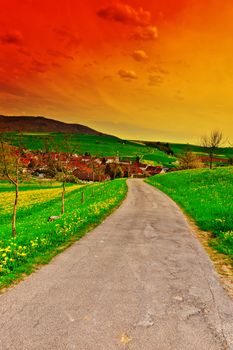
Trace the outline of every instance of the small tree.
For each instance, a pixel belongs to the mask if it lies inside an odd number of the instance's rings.
[[[201,145],[204,147],[209,156],[209,166],[211,170],[213,167],[213,159],[217,149],[221,146],[224,141],[223,140],[223,133],[217,130],[216,131],[212,131],[210,135],[208,137],[207,135],[202,137]]]
[[[108,162],[105,166],[104,173],[105,171],[105,175],[109,176],[112,180],[113,176],[113,173],[111,167],[109,163]]]
[[[98,170],[97,164],[95,158],[96,157],[90,156],[90,160],[89,164],[92,170],[92,181],[94,182],[97,178],[97,172],[98,174],[97,168]]]
[[[61,204],[61,214],[63,215],[65,212],[65,201],[66,185],[72,176],[73,177],[72,161],[73,153],[71,147],[71,143],[68,135],[64,135],[64,139],[63,142],[58,144],[55,140],[51,140],[50,149],[53,152],[48,152],[45,156],[47,160],[47,165],[50,171],[54,178],[55,178],[62,183]]]
[[[196,156],[193,152],[187,151],[178,156],[179,168],[182,169],[194,169],[203,167],[203,164],[199,157]]]
[[[16,235],[16,220],[18,203],[19,191],[19,183],[23,173],[23,169],[25,166],[22,160],[24,154],[22,146],[16,148],[11,145],[2,135],[0,142],[0,173],[2,178],[9,180],[11,184],[15,186],[15,197],[13,206],[12,223],[12,234],[14,238]],[[20,135],[19,138],[20,141]]]

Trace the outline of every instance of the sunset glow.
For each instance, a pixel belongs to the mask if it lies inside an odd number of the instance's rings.
[[[13,115],[41,115],[68,122],[81,123],[105,132],[126,138],[191,142],[198,142],[201,135],[212,129],[221,129],[227,137],[232,137],[233,131],[232,115],[233,111],[233,70],[232,66],[233,50],[232,42],[233,32],[233,1],[208,0],[204,1],[184,0],[127,0],[123,2],[98,0],[81,1],[73,0],[1,0],[0,18],[0,114]]]

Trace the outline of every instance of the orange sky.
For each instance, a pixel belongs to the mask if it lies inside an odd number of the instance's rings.
[[[233,20],[233,0],[152,0],[126,0],[125,2],[96,0],[1,0],[0,23],[0,114],[15,115],[42,115],[69,122],[83,123],[99,130],[127,138],[189,142],[198,142],[202,134],[217,128],[222,130],[226,137],[233,138],[232,114],[233,110]]]

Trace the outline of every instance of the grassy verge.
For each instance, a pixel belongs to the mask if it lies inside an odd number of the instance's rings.
[[[17,225],[18,233],[15,239],[11,237],[10,212],[0,213],[0,289],[9,285],[14,281],[18,280],[25,274],[31,273],[37,265],[48,263],[52,257],[63,250],[73,242],[79,239],[92,228],[96,226],[119,205],[126,195],[127,191],[126,180],[115,180],[115,181],[99,184],[95,184],[76,189],[67,193],[66,198],[66,213],[59,219],[52,222],[48,222],[48,218],[52,215],[59,215],[61,205],[59,196],[49,201],[46,196],[29,206],[25,202],[25,206],[20,207],[18,214],[18,221]],[[82,192],[84,192],[84,203],[82,200]],[[38,190],[38,198],[40,198],[40,191]],[[30,191],[26,192],[30,197]]]
[[[34,179],[36,180],[31,180],[28,182],[23,182],[19,184],[20,191],[36,190],[47,189],[57,188],[61,188],[62,184],[60,182],[51,180],[42,180]],[[3,192],[13,192],[16,190],[15,189],[9,181],[5,180],[0,180],[0,193]],[[68,187],[72,187],[76,185],[72,183],[71,183],[67,183],[66,186]]]
[[[147,182],[163,191],[179,204],[191,218],[193,218],[201,230],[211,232],[212,234],[209,240],[209,244],[219,252],[229,256],[233,261],[233,173],[233,168],[219,168],[212,170],[192,170],[172,173],[164,175],[160,175],[147,179]]]

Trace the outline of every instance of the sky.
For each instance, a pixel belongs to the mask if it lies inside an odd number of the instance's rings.
[[[154,140],[184,142],[199,142],[202,135],[216,129],[221,130],[227,138],[233,138],[233,47],[232,43],[233,31],[233,0],[128,0],[122,1],[108,0],[0,0],[0,114],[11,115],[40,115],[67,122],[84,124],[103,132],[130,139]]]

